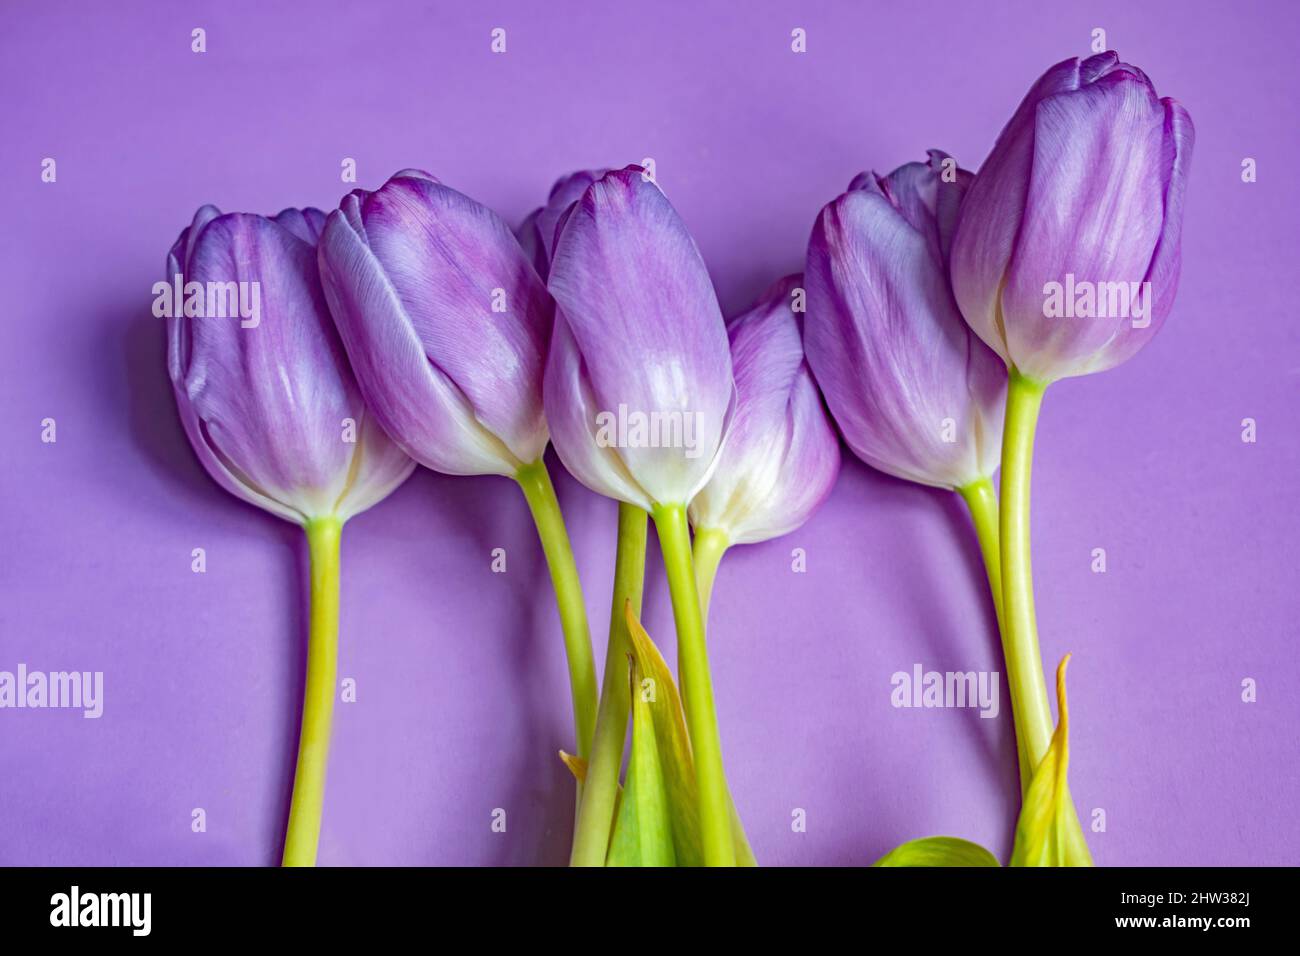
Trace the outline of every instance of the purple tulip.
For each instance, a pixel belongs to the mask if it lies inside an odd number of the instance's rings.
[[[998,511],[1004,655],[1020,750],[1023,785],[1037,784],[1040,765],[1051,772],[1052,716],[1039,653],[1030,553],[1030,479],[1034,439],[1046,387],[1057,379],[1109,369],[1130,357],[1157,333],[1172,306],[1179,271],[1182,209],[1194,133],[1187,111],[1170,99],[1160,100],[1146,74],[1109,52],[1081,61],[1072,58],[1049,69],[1032,88],[1002,132],[964,201],[950,259],[954,294],[970,327],[1004,359],[1009,371]],[[1057,813],[1073,831],[1081,833],[1067,794]],[[1078,862],[1091,862],[1080,837]]]
[[[172,308],[168,322],[169,370],[184,428],[201,462],[216,481],[237,496],[297,524],[331,516],[345,520],[383,499],[410,475],[415,464],[390,441],[364,403],[337,336],[319,284],[313,243],[325,219],[319,209],[286,210],[272,219],[246,214],[223,214],[205,205],[181,234],[168,256],[168,281],[183,284],[188,309]],[[245,314],[230,306],[239,303],[255,306]]]
[[[328,218],[318,252],[325,293],[364,394],[385,429],[408,454],[427,467],[449,474],[498,474],[514,477],[520,468],[541,458],[548,440],[541,399],[543,366],[552,319],[552,304],[543,285],[506,223],[490,209],[417,170],[398,172],[377,192],[353,191]]]
[[[867,173],[855,178],[852,188],[822,210],[813,231],[807,254],[805,344],[808,361],[849,446],[863,461],[888,474],[929,485],[959,490],[989,477],[998,465],[1006,376],[997,359],[964,324],[948,286],[946,254],[969,176],[940,151],[931,151],[929,163],[910,162],[883,178]]]
[[[417,461],[436,471],[459,475],[495,474],[515,478],[528,501],[551,572],[565,638],[573,697],[578,754],[587,756],[595,726],[596,682],[584,602],[567,532],[543,456],[549,439],[542,401],[543,369],[554,316],[553,301],[512,231],[493,211],[419,170],[403,170],[375,192],[353,191],[327,219],[318,254],[325,293],[365,397],[389,435]]]
[[[629,166],[595,180],[560,217],[548,283],[558,307],[546,372],[544,402],[557,452],[571,472],[592,490],[651,512],[657,529],[677,627],[679,661],[698,789],[703,860],[709,865],[735,865],[736,851],[705,643],[703,617],[692,564],[686,506],[712,474],[730,417],[735,387],[726,330],[709,276],[697,247],[669,201],[639,166]]]
[[[571,473],[596,492],[651,510],[655,504],[686,505],[709,478],[724,436],[733,396],[732,368],[726,329],[708,273],[695,243],[666,197],[638,166],[610,172],[589,186],[560,222],[548,284],[557,304],[557,319],[546,370],[545,405],[556,450]]]
[[[326,217],[318,209],[286,210],[272,219],[243,214],[222,215],[213,206],[203,206],[174,245],[168,257],[168,277],[185,305],[169,317],[169,369],[186,433],[209,474],[234,494],[305,528],[311,569],[308,653],[297,764],[283,853],[285,866],[314,865],[318,847],[337,668],[341,529],[347,519],[383,499],[409,476],[416,464],[391,442],[364,403],[329,314],[319,280],[315,244]]]
[[[517,233],[519,241],[539,275],[545,280],[549,272],[550,261],[553,254],[557,227],[565,211],[578,200],[589,186],[603,177],[608,170],[603,168],[595,170],[581,170],[562,177],[555,182],[549,194],[546,205],[535,210],[524,220]]]
[[[840,466],[839,443],[805,358],[793,295],[801,294],[802,276],[794,274],[775,283],[752,309],[730,322],[728,327],[737,393],[736,408],[715,473],[690,504],[690,517],[698,535],[707,531],[722,533],[728,545],[760,542],[787,534],[803,524],[831,492]]]
[[[1125,361],[1155,335],[1171,308],[1178,280],[1183,199],[1195,132],[1185,108],[1169,98],[1159,99],[1147,75],[1109,52],[1083,60],[1069,59],[1051,68],[1037,81],[1002,132],[966,198],[952,253],[952,280],[957,301],[971,327],[1019,374],[1040,383],[1107,369]]]

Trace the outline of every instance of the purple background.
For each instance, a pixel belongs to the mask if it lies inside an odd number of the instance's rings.
[[[1300,368],[1295,315],[1296,4],[1100,3],[1087,13],[1041,2],[924,4],[723,2],[633,4],[483,3],[68,3],[6,2],[0,25],[0,179],[4,184],[0,336],[0,668],[104,670],[105,715],[96,722],[71,711],[0,710],[0,864],[270,864],[278,859],[294,753],[304,634],[303,549],[296,529],[234,500],[207,478],[184,440],[164,372],[163,325],[149,311],[167,248],[200,203],[269,213],[294,203],[331,208],[345,191],[339,162],[354,156],[364,187],[402,166],[420,165],[517,221],[571,168],[656,159],[659,180],[698,239],[728,315],[744,308],[772,279],[798,268],[814,214],[866,166],[883,172],[941,146],[975,169],[1028,85],[1049,63],[1087,51],[1092,27],[1189,109],[1197,125],[1178,305],[1160,337],[1124,368],[1054,386],[1045,405],[1034,473],[1034,540],[1041,633],[1048,666],[1071,650],[1072,785],[1081,812],[1105,808],[1108,831],[1088,836],[1098,864],[1286,864],[1297,852],[1297,396]],[[981,721],[973,710],[893,710],[888,677],[919,662],[935,670],[1002,669],[974,539],[957,498],[887,478],[850,461],[825,509],[789,538],[729,554],[715,592],[711,649],[728,774],[760,861],[770,864],[865,864],[906,838],[949,832],[1008,853],[1017,789],[1009,717]],[[568,690],[552,594],[522,498],[506,480],[449,478],[421,471],[388,501],[352,522],[345,536],[341,675],[357,679],[359,701],[338,705],[320,857],[322,864],[523,864],[566,860],[573,794],[555,751],[572,745]],[[602,657],[616,507],[558,477]],[[657,569],[648,582],[647,624],[672,658],[667,590]],[[489,52],[489,30],[507,28],[508,54]],[[492,548],[507,548],[509,573],[489,573]],[[808,573],[790,573],[790,548],[807,549]],[[192,27],[207,28],[208,53],[189,52]],[[791,28],[808,30],[808,53],[790,52]],[[1108,549],[1108,573],[1090,572],[1092,548]],[[1259,160],[1259,182],[1239,181],[1245,156]],[[1259,421],[1256,445],[1239,440],[1243,417]],[[58,159],[58,183],[39,181],[45,156]],[[1258,703],[1240,701],[1242,678],[1259,681]],[[57,444],[39,441],[44,417],[58,420]],[[207,574],[190,572],[193,547],[207,549]],[[507,833],[490,832],[494,807],[508,810]],[[190,832],[193,807],[207,810],[207,833]],[[791,832],[792,809],[807,810],[807,833]]]

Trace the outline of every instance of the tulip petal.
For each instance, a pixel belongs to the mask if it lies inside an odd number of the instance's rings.
[[[323,231],[326,215],[319,209],[308,207],[302,209],[288,208],[273,217],[273,221],[285,228],[299,238],[313,246],[317,244]]]
[[[940,150],[932,149],[928,151],[929,158],[928,169],[936,185],[934,192],[934,219],[941,256],[946,268],[950,259],[952,243],[965,197],[974,180],[974,175],[968,171],[957,167],[952,157]]]
[[[396,445],[383,430],[372,410],[362,404],[361,417],[357,422],[356,448],[349,471],[348,483],[334,506],[339,517],[344,520],[363,512],[384,499],[405,481],[415,469],[417,463]]]
[[[908,223],[928,240],[935,260],[946,270],[952,240],[963,199],[974,178],[970,172],[959,168],[949,155],[940,150],[930,149],[928,163],[915,162],[904,164],[884,178],[871,174],[858,174],[849,189],[864,189],[886,196]]]
[[[995,356],[974,339],[958,313],[933,241],[914,228],[885,195],[861,190],[845,194],[822,210],[809,245],[806,278],[809,310],[805,327],[805,346],[810,364],[833,415],[851,449],[866,462],[888,474],[925,484],[954,489],[992,473],[998,461],[1005,376]]]
[[[309,517],[296,508],[276,500],[260,489],[247,476],[232,470],[233,464],[220,455],[210,441],[184,390],[183,382],[178,384],[174,380],[173,385],[182,426],[191,445],[204,468],[215,481],[229,493],[251,504],[293,523],[305,524]],[[169,337],[175,340],[173,332]]]
[[[539,210],[536,224],[538,239],[548,264],[548,271],[538,271],[544,279],[548,276],[549,262],[554,253],[555,243],[561,219],[570,207],[582,197],[588,187],[603,177],[609,170],[602,168],[593,170],[581,170],[563,177],[555,182],[549,194],[547,204]]]
[[[188,267],[190,254],[194,242],[207,224],[221,215],[220,209],[210,204],[205,204],[198,209],[189,226],[183,230],[169,252],[168,259],[167,277],[169,281],[179,274],[183,275]]]
[[[588,187],[606,174],[609,170],[603,169],[581,170],[562,177],[554,183],[549,193],[546,205],[537,209],[526,218],[516,233],[520,244],[539,275],[544,281],[548,278],[550,262],[559,228],[570,206],[579,199]]]
[[[428,359],[453,383],[473,408],[475,418],[504,444],[521,463],[539,459],[548,441],[540,403],[542,370],[549,339],[552,307],[544,288],[507,225],[490,209],[462,194],[430,180],[407,175],[390,181],[384,188],[366,198],[363,205],[370,250],[383,265],[388,282]]]
[[[542,244],[537,224],[542,209],[538,208],[528,215],[515,232],[516,237],[523,252],[541,279],[545,281],[549,268],[548,255]]]
[[[783,535],[802,525],[830,493],[840,466],[839,444],[804,356],[801,332],[792,307],[792,293],[802,285],[803,277],[795,274],[777,282],[754,308],[728,325],[737,395],[736,406],[715,472],[689,505],[693,526],[724,530],[730,544],[754,543]]]
[[[654,503],[629,472],[616,447],[601,441],[596,423],[598,408],[587,379],[582,358],[563,312],[557,308],[555,324],[544,380],[544,406],[553,444],[563,464],[582,484],[604,496],[631,503],[649,511]]]
[[[343,420],[361,415],[360,396],[344,382],[345,360],[332,331],[321,325],[319,317],[327,314],[314,268],[314,249],[284,228],[258,216],[229,214],[210,221],[191,245],[186,281],[204,283],[258,283],[261,316],[257,326],[244,328],[238,316],[196,318],[190,323],[191,355],[185,379],[188,398],[217,456],[238,467],[271,498],[302,500],[313,514],[329,514],[343,489],[352,447],[343,440]]]
[[[1163,208],[1162,227],[1151,262],[1144,277],[1150,284],[1153,300],[1149,322],[1145,327],[1125,326],[1117,337],[1093,365],[1092,371],[1100,371],[1121,364],[1143,347],[1162,326],[1173,305],[1181,269],[1181,235],[1184,200],[1195,136],[1191,118],[1181,104],[1167,98],[1161,101],[1165,114],[1161,168],[1169,170],[1163,189]]]

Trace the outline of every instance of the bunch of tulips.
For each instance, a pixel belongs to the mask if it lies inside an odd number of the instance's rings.
[[[1036,631],[1029,549],[1030,467],[1036,420],[1048,384],[1108,368],[1131,357],[1157,332],[1171,308],[1178,276],[1182,203],[1194,132],[1185,109],[1157,94],[1144,73],[1109,53],[1056,64],[1032,86],[976,176],[937,150],[884,176],[863,172],[816,217],[803,274],[778,280],[751,310],[726,323],[700,252],[665,194],[641,166],[568,175],[515,234],[495,212],[422,171],[401,170],[375,191],[353,190],[332,213],[289,209],[272,218],[201,208],[170,251],[168,270],[199,303],[169,320],[169,369],[186,434],[209,474],[231,493],[304,528],[312,564],[307,680],[283,863],[310,866],[316,858],[336,676],[340,536],[346,520],[384,499],[420,465],[451,475],[500,475],[517,482],[534,517],[557,598],[571,685],[575,752],[561,755],[577,779],[573,865],[742,865],[755,863],[727,785],[705,635],[712,580],[727,548],[781,536],[800,526],[830,493],[840,466],[840,438],[866,464],[900,478],[956,492],[968,504],[989,580],[1010,690],[1023,795],[1012,865],[1086,865],[1092,861],[1067,786],[1068,718],[1061,661],[1055,728]],[[617,560],[603,677],[597,681],[583,592],[544,454],[548,444],[583,486],[619,502]],[[676,631],[676,677],[639,623],[649,521],[660,541]],[[932,837],[905,843],[878,862],[885,865],[998,865],[989,851],[957,838]],[[202,315],[203,290],[235,282],[260,284],[263,316],[255,328]],[[1079,300],[1068,319],[1045,307],[1046,293],[1068,281],[1070,289],[1141,290],[1126,315]]]

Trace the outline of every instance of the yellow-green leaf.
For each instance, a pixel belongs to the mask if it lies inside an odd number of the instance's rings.
[[[626,783],[615,822],[607,860],[607,866],[670,867],[675,865],[673,829],[654,722],[648,704],[636,690],[641,681],[641,674],[636,662],[631,661],[632,686],[632,744]]]
[[[559,755],[561,760],[573,775],[578,783],[585,783],[588,766],[587,760],[579,756],[560,750]]]
[[[1065,677],[1070,655],[1066,654],[1060,663],[1056,676],[1059,718],[1047,752],[1034,772],[1027,790],[1018,822],[1010,866],[1092,866],[1093,862],[1067,785],[1069,720]]]
[[[703,861],[700,839],[695,771],[681,700],[667,664],[636,616],[629,602],[625,610],[632,652],[640,677],[631,688],[634,707],[638,704],[645,705],[652,716],[661,757],[661,765],[672,818],[674,846],[678,863],[683,866],[701,866]]]
[[[872,865],[878,867],[1000,867],[1000,863],[992,853],[978,844],[959,838],[938,836],[913,840],[903,844],[883,856]]]

